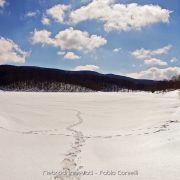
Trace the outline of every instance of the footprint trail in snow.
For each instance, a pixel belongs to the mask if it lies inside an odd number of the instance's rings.
[[[79,125],[83,123],[83,120],[81,116],[81,112],[76,110],[73,110],[77,112],[76,117],[78,118],[78,122],[71,125],[66,128],[67,130],[71,132],[74,138],[75,139],[73,144],[71,148],[67,153],[65,156],[65,158],[61,163],[62,168],[61,172],[63,172],[63,175],[59,175],[54,177],[55,180],[80,180],[81,177],[80,176],[78,173],[83,167],[82,166],[78,166],[79,154],[81,153],[81,149],[84,143],[85,143],[85,139],[83,133],[80,131],[75,130],[74,128]],[[72,173],[76,173],[77,174],[72,174]]]

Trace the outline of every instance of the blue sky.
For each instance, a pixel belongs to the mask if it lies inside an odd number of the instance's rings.
[[[180,1],[176,0],[108,0],[50,0],[26,0],[22,1],[6,0],[0,0],[0,64],[4,64],[23,65],[48,67],[71,70],[93,70],[105,73],[113,73],[131,76],[136,78],[159,79],[165,79],[180,74],[180,57],[179,53],[180,45],[178,38],[180,35]]]

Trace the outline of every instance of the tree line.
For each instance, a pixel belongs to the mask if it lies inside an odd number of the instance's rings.
[[[173,90],[180,89],[180,76],[174,77],[170,80],[157,81],[147,80],[139,80],[121,76],[101,74],[96,72],[82,71],[78,72],[72,71],[67,71],[55,69],[42,68],[36,67],[26,67],[28,66],[21,67],[4,65],[0,67],[0,89],[8,91],[35,91],[58,92],[83,92],[100,91],[107,92],[130,91],[148,91],[152,92],[159,91],[168,91]]]

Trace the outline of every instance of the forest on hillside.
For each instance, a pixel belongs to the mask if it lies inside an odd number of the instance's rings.
[[[180,76],[174,77],[170,80],[157,81],[136,79],[110,74],[101,74],[96,72],[84,71],[78,71],[80,72],[72,71],[67,71],[55,69],[42,68],[36,67],[23,67],[9,66],[0,66],[0,90],[9,91],[33,91],[56,92],[85,92],[98,91],[107,92],[130,91],[148,91],[152,92],[159,91],[168,91],[173,90],[180,89]]]

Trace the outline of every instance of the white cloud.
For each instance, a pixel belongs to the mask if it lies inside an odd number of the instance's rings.
[[[151,51],[149,50],[147,50],[143,48],[139,49],[138,49],[134,51],[131,53],[134,57],[138,59],[142,59],[149,58],[151,54]]]
[[[6,3],[6,0],[0,0],[0,8],[3,8]]]
[[[73,70],[78,71],[87,71],[85,70],[91,71],[95,71],[99,69],[99,67],[94,65],[85,65],[83,66],[78,66]]]
[[[31,12],[27,12],[26,15],[28,17],[33,17],[37,15],[37,12],[33,11],[35,12],[29,11]]]
[[[11,62],[14,63],[24,63],[26,59],[30,54],[30,52],[26,52],[21,49],[20,48],[20,47],[11,40],[10,39],[6,39],[2,37],[0,37],[0,64],[11,63]]]
[[[59,32],[55,37],[56,38],[51,38],[51,32],[44,30],[37,31],[36,28],[33,34],[32,41],[33,44],[40,43],[44,45],[47,44],[52,45],[56,47],[60,47],[63,50],[72,49],[86,51],[91,51],[107,43],[107,40],[100,36],[94,35],[89,35],[89,33],[84,31],[76,30],[72,29],[74,28],[70,28]]]
[[[159,80],[170,79],[174,76],[176,76],[180,75],[180,67],[170,67],[163,69],[158,68],[154,67],[151,68],[140,72],[135,73],[131,73],[127,74],[127,76],[140,79],[146,79]]]
[[[70,6],[62,4],[57,4],[59,5],[56,5],[46,11],[46,14],[50,16],[56,21],[60,23],[64,23],[65,11],[67,11],[70,7]]]
[[[46,25],[50,25],[51,21],[50,23],[50,19],[45,16],[43,16],[42,21],[41,19],[42,24]]]
[[[172,63],[177,62],[178,61],[176,57],[174,57],[169,61]]]
[[[120,49],[122,48],[116,48],[112,50],[114,51],[113,52],[117,53],[122,50]]]
[[[160,55],[167,54],[172,47],[172,45],[168,45],[166,46],[165,46],[161,48],[152,50],[148,49],[143,49],[145,48],[138,49],[132,52],[131,51],[131,55],[138,59],[143,60],[146,65],[153,65],[166,66],[167,64],[168,63],[160,59],[155,57],[156,56]]]
[[[89,36],[88,32],[77,30],[72,29],[74,28],[70,28],[63,31],[60,31],[55,37],[56,45],[60,47],[63,50],[67,49],[71,49],[84,50],[91,51],[107,43],[107,40],[100,36],[94,35]]]
[[[74,60],[80,59],[81,57],[77,55],[73,52],[67,52],[64,56],[65,59]]]
[[[145,5],[140,5],[136,3],[127,4],[115,3],[114,0],[94,0],[88,4],[83,6],[78,9],[75,10],[70,13],[70,22],[76,24],[83,21],[90,20],[99,20],[103,22],[104,22],[104,28],[106,31],[119,30],[126,31],[134,29],[135,30],[139,30],[144,27],[152,24],[161,22],[164,23],[168,23],[170,17],[171,11],[164,9],[157,5],[151,5],[153,4]]]
[[[143,59],[150,58],[152,56],[160,55],[165,54],[169,53],[168,52],[172,47],[172,45],[168,45],[166,46],[165,46],[161,48],[153,50],[141,48],[142,49],[138,49],[132,52],[131,54],[138,59]]]
[[[61,56],[66,54],[65,53],[64,51],[63,51],[58,51],[57,54]]]
[[[151,59],[146,59],[145,58],[144,63],[148,65],[153,65],[166,66],[167,64],[167,62],[161,60],[156,58],[149,58]]]
[[[51,37],[51,32],[50,32],[46,30],[37,30],[35,29],[33,33],[32,39],[31,39],[33,44],[35,44],[39,43],[43,45],[43,46],[47,44],[51,45],[55,45],[55,43],[53,39]]]
[[[167,54],[172,47],[172,45],[169,45],[165,46],[161,48],[154,50],[151,52],[151,55],[156,55]]]

